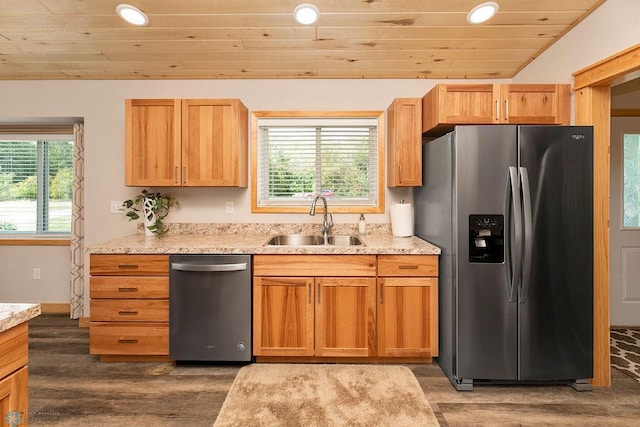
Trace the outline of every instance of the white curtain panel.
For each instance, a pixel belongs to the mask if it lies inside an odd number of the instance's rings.
[[[72,188],[72,210],[71,241],[70,245],[71,255],[70,290],[70,315],[71,319],[77,319],[83,316],[84,312],[84,201],[84,127],[83,123],[76,123],[73,128],[74,132],[74,151],[73,155],[74,167],[74,172]]]

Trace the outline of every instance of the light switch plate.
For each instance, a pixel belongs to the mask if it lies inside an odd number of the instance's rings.
[[[234,202],[232,201],[227,201],[226,204],[226,213],[234,213]]]

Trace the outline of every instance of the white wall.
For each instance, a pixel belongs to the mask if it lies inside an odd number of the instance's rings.
[[[288,79],[281,80],[99,81],[0,81],[0,117],[69,116],[85,117],[85,198],[86,244],[90,245],[116,237],[133,233],[136,227],[123,216],[108,213],[110,201],[128,199],[136,190],[124,187],[124,98],[240,98],[250,110],[385,110],[394,97],[420,97],[440,81],[419,79],[403,80],[356,80]],[[571,73],[639,42],[638,23],[640,0],[609,0],[514,78],[514,82],[571,82]],[[172,211],[167,220],[174,222],[293,222],[320,221],[307,215],[250,214],[250,189],[205,188],[201,189],[174,189],[170,191],[180,201],[180,208]],[[6,301],[38,300],[40,291],[31,286],[31,265],[13,265],[5,260],[14,248],[0,246],[0,257],[3,273],[0,279],[0,301],[11,295]],[[401,199],[411,200],[411,190],[391,188],[386,195],[387,205]],[[58,290],[53,302],[68,302],[68,280],[52,285]],[[337,223],[356,223],[357,215],[338,214],[333,217]],[[390,217],[386,214],[366,216],[369,222],[388,223]],[[234,201],[236,211],[232,216],[223,212],[227,200]],[[34,250],[26,257],[39,257]],[[11,287],[13,292],[4,292],[5,287]]]
[[[536,82],[541,83],[573,83],[572,74],[595,63],[640,43],[640,0],[608,0],[544,52],[535,60],[514,77],[513,82],[518,83]]]
[[[70,295],[69,285],[70,277],[69,273],[70,247],[44,246],[33,247],[29,246],[10,246],[8,247],[0,247],[0,256],[2,260],[2,272],[0,276],[0,302],[64,303],[68,303]],[[39,269],[40,279],[34,279],[34,269]]]

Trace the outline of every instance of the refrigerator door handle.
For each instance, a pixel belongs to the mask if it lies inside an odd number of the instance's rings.
[[[532,248],[533,244],[532,227],[532,217],[531,198],[528,172],[526,168],[520,166],[520,178],[522,187],[524,232],[524,244],[523,257],[522,278],[522,282],[519,301],[523,303],[527,302],[529,289],[530,289],[530,277],[532,258]]]
[[[518,285],[521,276],[522,264],[522,246],[523,242],[522,229],[521,199],[519,186],[518,171],[516,167],[509,167],[508,174],[508,188],[505,207],[506,220],[505,229],[505,242],[506,246],[505,250],[508,291],[508,302],[516,302]],[[514,233],[513,240],[514,247],[511,246],[511,230],[512,220]]]

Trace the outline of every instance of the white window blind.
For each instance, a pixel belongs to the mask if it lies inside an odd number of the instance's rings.
[[[0,234],[28,234],[69,233],[71,226],[71,206],[73,171],[73,135],[36,135],[32,136],[22,135],[12,137],[8,135],[0,135]]]
[[[306,205],[317,195],[325,196],[334,205],[357,206],[376,206],[378,201],[378,151],[377,118],[259,118],[258,126],[258,206],[293,206]]]

